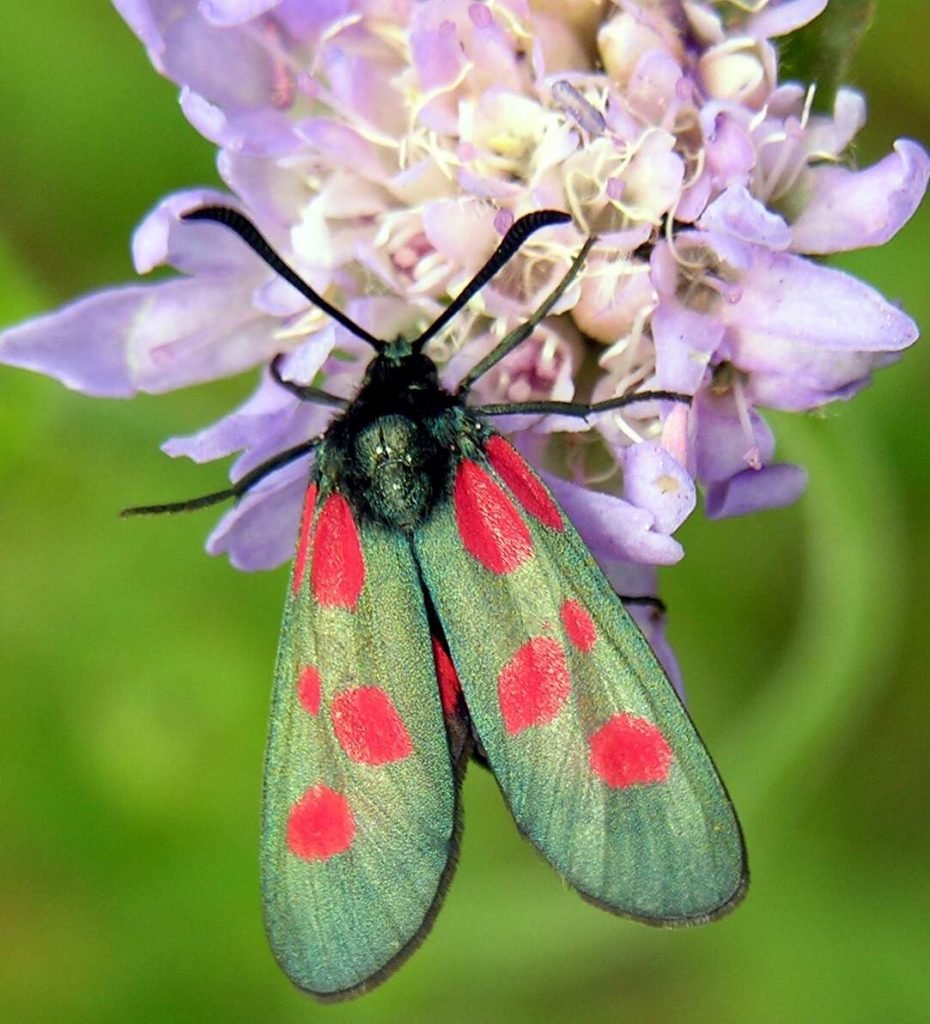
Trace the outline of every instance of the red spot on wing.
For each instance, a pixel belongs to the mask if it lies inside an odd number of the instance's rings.
[[[454,489],[454,499],[457,527],[464,546],[487,569],[499,575],[513,572],[532,556],[532,544],[528,528],[514,505],[504,491],[482,467],[470,460],[463,460],[458,467]]]
[[[340,493],[334,491],[326,500],[317,518],[313,533],[310,574],[313,592],[320,605],[328,607],[342,607],[355,611],[365,578],[365,566],[358,529],[347,501]]]
[[[565,653],[561,645],[549,637],[540,636],[533,638],[519,648],[500,673],[498,681],[498,695],[505,728],[513,736],[529,726],[543,724],[555,718],[570,693],[570,676]]]
[[[636,785],[646,785],[666,781],[673,757],[670,746],[660,730],[646,719],[626,713],[613,715],[590,739],[590,765],[595,774],[611,788],[625,788]]]
[[[573,599],[567,599],[561,606],[561,619],[567,635],[571,643],[581,652],[586,653],[592,649],[597,639],[597,629],[591,616],[585,607]]]
[[[492,436],[487,443],[486,451],[493,468],[504,481],[527,512],[540,522],[552,529],[559,531],[564,531],[564,524],[560,510],[541,481],[518,452],[500,436]]]
[[[454,665],[448,652],[438,639],[434,635],[432,642],[440,696],[442,706],[446,715],[450,716],[456,713],[461,695],[461,685]]]
[[[378,686],[364,686],[343,691],[333,698],[332,705],[333,726],[338,741],[349,758],[356,762],[371,765],[379,765],[404,759],[413,753],[413,745],[409,734],[390,696]]]
[[[291,807],[287,823],[286,840],[288,849],[297,856],[306,860],[325,860],[350,848],[355,835],[355,823],[348,802],[344,796],[323,784],[318,784],[309,788],[300,800]]]
[[[309,714],[315,716],[319,713],[321,702],[321,678],[318,669],[314,666],[306,666],[300,673],[297,684],[297,694],[302,705]]]
[[[304,503],[292,576],[292,587],[294,594],[299,590],[303,580],[312,532],[313,515],[317,493],[317,488],[315,484],[310,484],[307,490]]]

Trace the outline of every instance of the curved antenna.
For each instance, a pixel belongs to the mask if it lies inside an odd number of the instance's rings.
[[[182,214],[181,219],[187,221],[212,221],[231,229],[273,270],[319,308],[355,336],[369,344],[377,351],[382,351],[385,343],[355,323],[321,296],[294,271],[276,252],[251,221],[239,212],[228,207],[209,205]]]
[[[412,352],[420,352],[427,343],[440,332],[462,308],[512,257],[531,234],[543,227],[571,222],[572,217],[567,213],[549,210],[542,210],[525,215],[514,222],[492,255],[464,289],[443,312],[412,344]]]

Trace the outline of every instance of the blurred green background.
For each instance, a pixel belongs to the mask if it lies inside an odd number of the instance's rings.
[[[856,1022],[930,1020],[930,759],[927,754],[930,595],[930,446],[926,434],[930,346],[925,340],[849,406],[832,407],[823,418],[777,417],[781,455],[810,469],[810,491],[797,507],[736,521],[706,524],[697,515],[682,532],[688,556],[662,583],[694,713],[741,810],[755,876],[747,902],[731,917],[702,929],[665,933],[611,917],[578,900],[517,835],[490,777],[475,769],[465,783],[466,833],[458,874],[429,941],[390,982],[358,1002],[325,1008],[299,995],[277,970],[264,943],[259,908],[257,860],[259,791],[271,669],[285,584],[285,571],[245,576],[201,551],[214,514],[122,523],[115,513],[126,504],[197,494],[222,485],[221,469],[171,461],[158,452],[159,441],[210,422],[251,390],[251,378],[128,403],[87,399],[27,373],[0,367],[0,763],[2,774],[0,1022],[431,1021]],[[10,323],[95,287],[132,278],[127,243],[136,221],[167,191],[214,180],[212,149],[182,120],[174,87],[153,73],[139,43],[108,5],[35,0],[6,9],[0,79],[0,323]],[[863,165],[881,157],[898,135],[930,140],[930,11],[924,0],[879,0],[877,21],[855,61],[852,77],[870,96],[871,118],[858,147]],[[926,207],[891,245],[841,259],[930,328],[930,208]]]

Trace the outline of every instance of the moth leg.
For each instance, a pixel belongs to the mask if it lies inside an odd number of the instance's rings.
[[[519,414],[554,414],[585,419],[589,416],[622,408],[638,402],[651,401],[670,401],[691,405],[692,396],[682,393],[662,389],[632,393],[592,403],[547,400],[531,402],[492,404],[474,407],[476,412],[488,417]]]
[[[293,381],[285,379],[281,374],[281,364],[284,358],[284,354],[278,354],[272,360],[269,366],[269,371],[273,380],[280,386],[302,400],[344,409],[348,407],[349,401],[341,397],[312,386],[298,384]]]
[[[192,511],[220,503],[231,498],[238,500],[262,480],[276,471],[310,453],[319,445],[323,437],[317,437],[292,447],[281,452],[252,470],[226,489],[190,499],[175,502],[126,508],[120,512],[121,518],[142,515],[168,514],[187,511]]]
[[[651,608],[660,615],[667,613],[667,608],[664,602],[660,598],[652,596],[634,596],[618,594],[618,597],[624,605],[632,604]]]

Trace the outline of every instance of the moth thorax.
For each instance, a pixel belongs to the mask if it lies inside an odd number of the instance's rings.
[[[394,527],[406,530],[413,529],[429,514],[444,482],[443,452],[430,432],[424,425],[401,415],[386,415],[380,417],[359,432],[355,440],[355,456],[358,475],[366,485],[364,493],[360,497],[367,510],[374,518]]]

